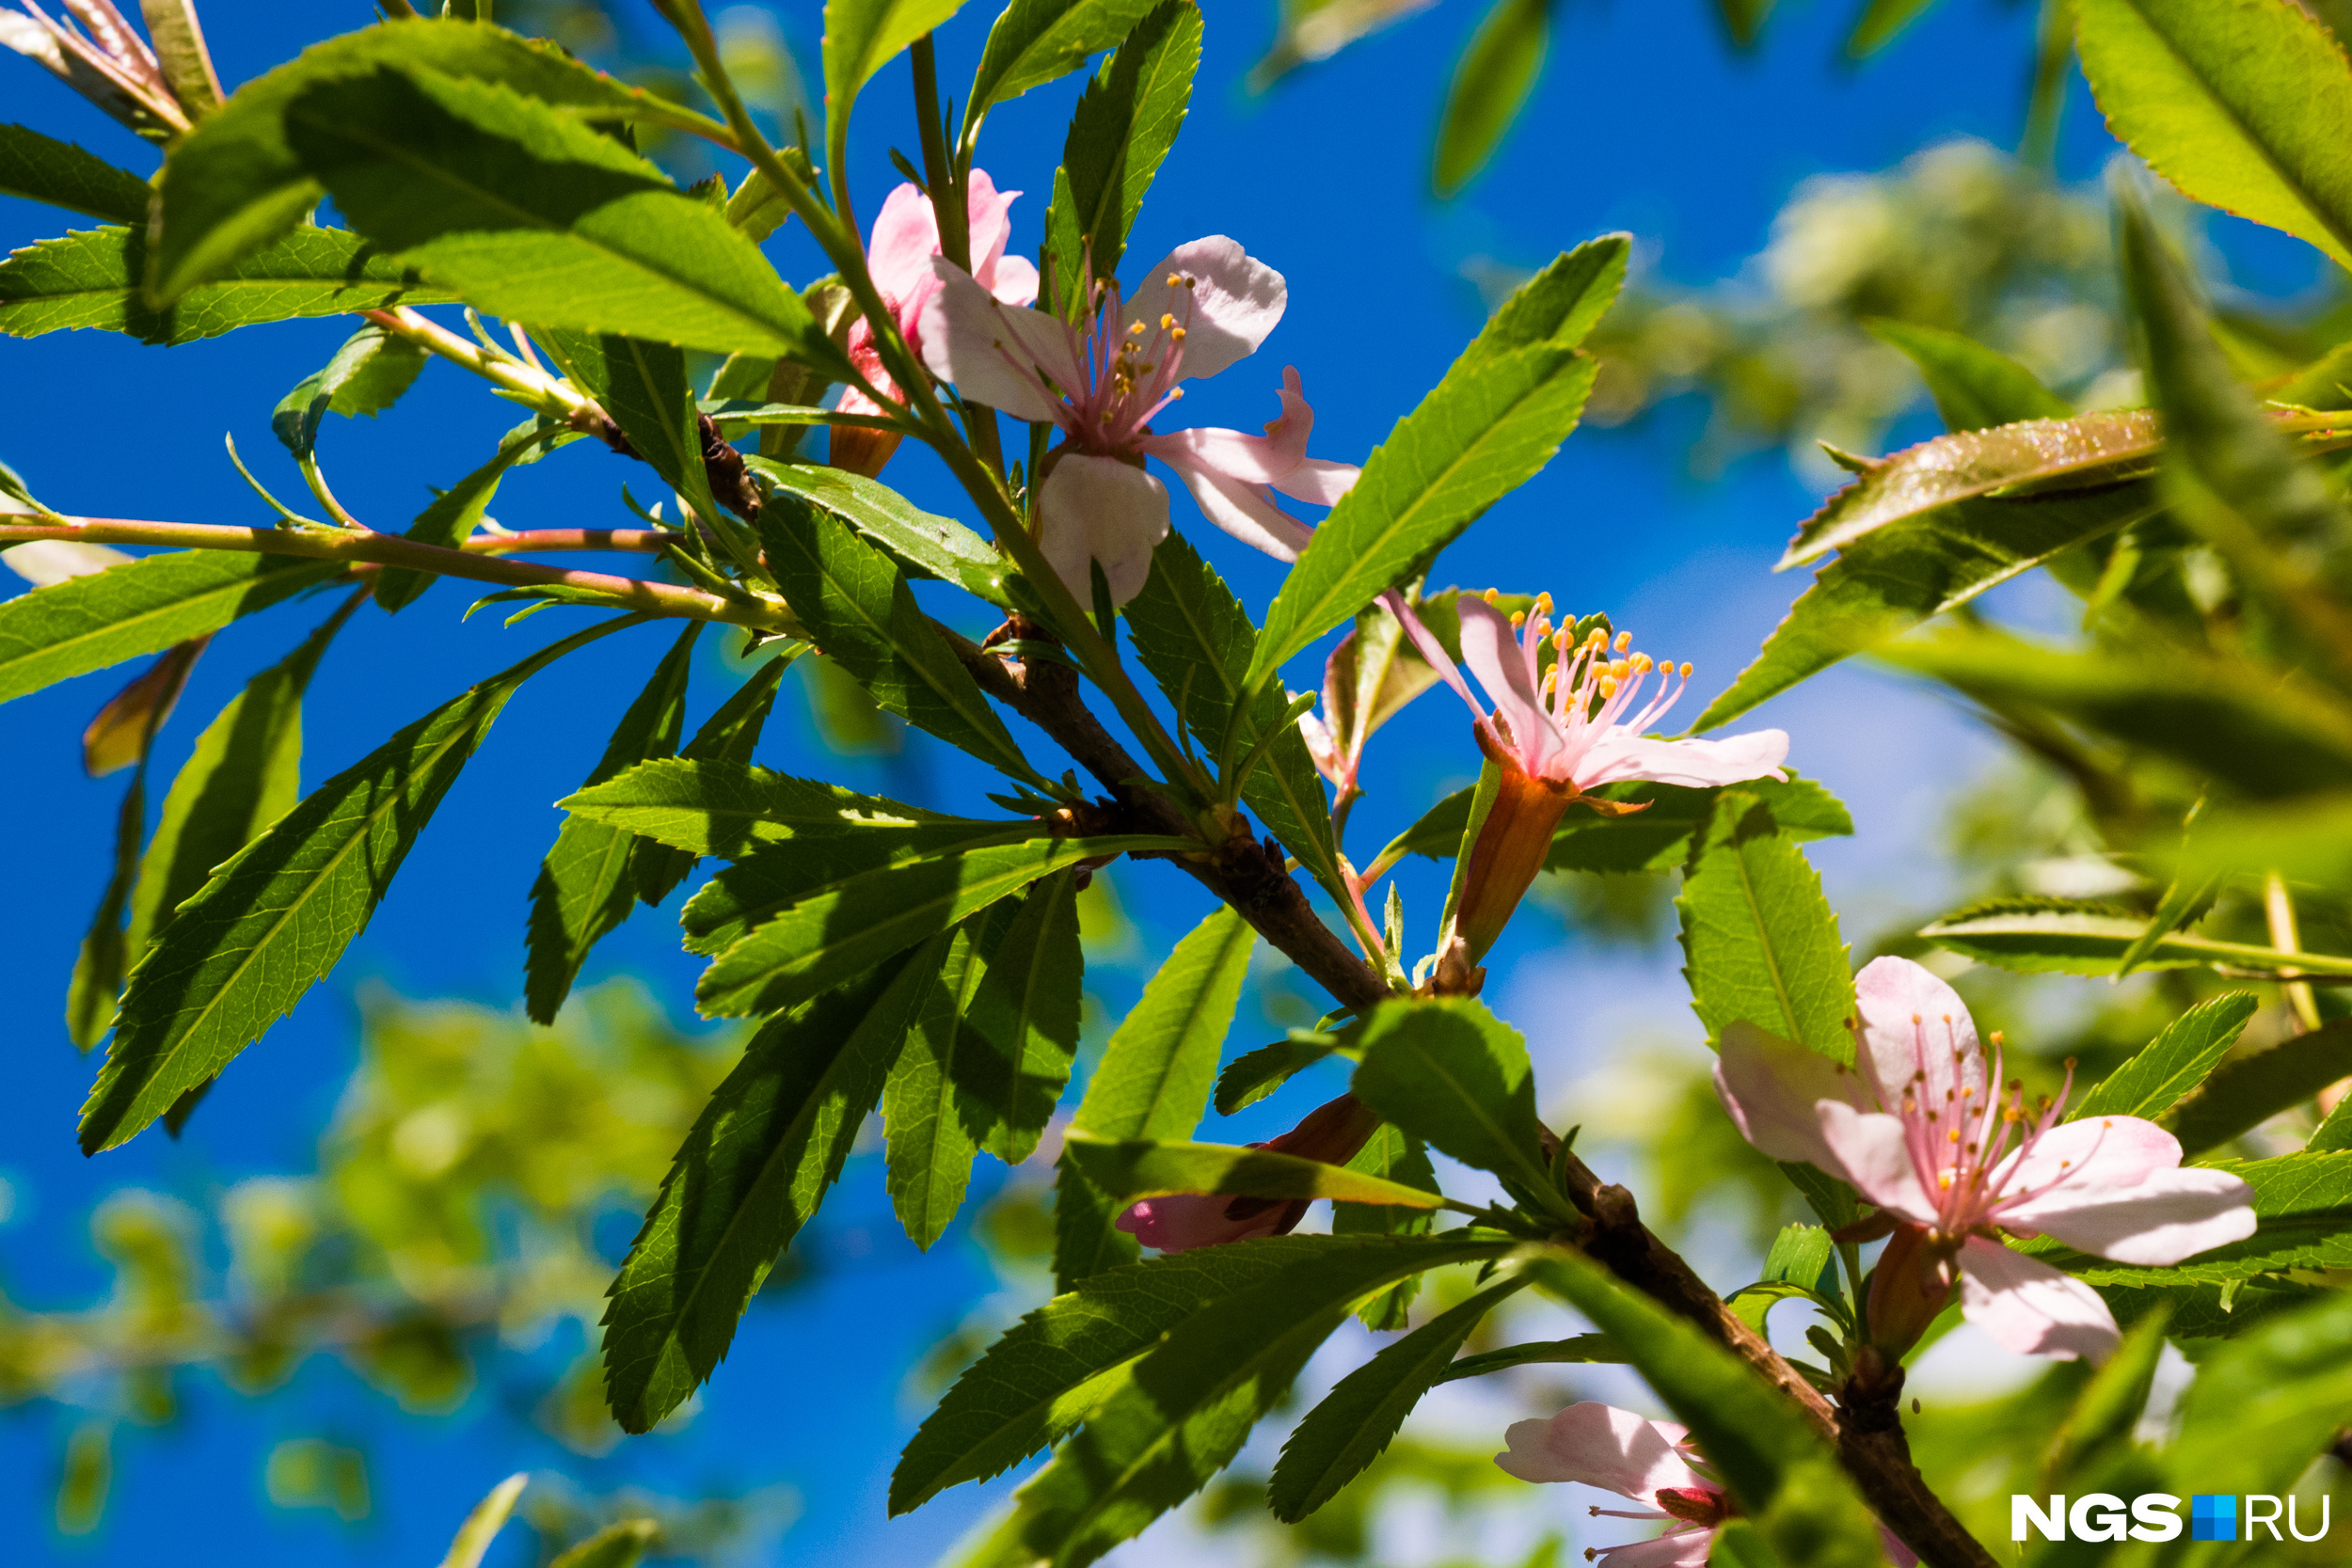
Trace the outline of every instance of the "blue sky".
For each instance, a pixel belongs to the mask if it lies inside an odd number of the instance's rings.
[[[1427,200],[1423,166],[1438,90],[1475,9],[1454,0],[1253,101],[1239,83],[1271,34],[1271,5],[1217,0],[1191,118],[1131,243],[1143,259],[1201,233],[1230,232],[1290,278],[1290,314],[1259,356],[1185,400],[1188,420],[1246,427],[1269,416],[1281,366],[1297,364],[1317,411],[1316,454],[1358,461],[1420,397],[1480,321],[1465,260],[1532,265],[1598,231],[1630,229],[1656,272],[1687,283],[1717,278],[1762,245],[1772,214],[1807,174],[1883,167],[1947,135],[2014,139],[2034,7],[1950,0],[1865,71],[1835,57],[1848,6],[1787,0],[1756,55],[1731,55],[1702,0],[1570,1],[1533,111],[1483,180],[1450,208]],[[900,1394],[907,1365],[994,1282],[960,1232],[922,1259],[892,1232],[875,1160],[857,1163],[827,1211],[828,1234],[866,1239],[855,1266],[753,1317],[693,1424],[584,1462],[537,1433],[492,1378],[457,1417],[414,1423],[324,1362],[258,1404],[192,1379],[178,1425],[121,1440],[114,1517],[87,1542],[49,1533],[56,1450],[72,1417],[46,1404],[0,1414],[0,1542],[67,1562],[409,1563],[435,1560],[463,1509],[513,1468],[561,1470],[587,1489],[794,1486],[804,1510],[780,1548],[799,1560],[864,1565],[927,1560],[1003,1489],[962,1489],[910,1520],[882,1523],[882,1481],[918,1412]],[[0,708],[13,823],[0,937],[11,958],[0,1014],[12,1076],[0,1106],[0,1162],[15,1208],[0,1237],[0,1278],[12,1301],[51,1308],[88,1301],[106,1277],[86,1241],[89,1205],[123,1183],[202,1196],[246,1174],[305,1170],[353,1059],[358,985],[511,1006],[520,995],[523,909],[535,863],[627,697],[666,640],[650,631],[605,641],[538,680],[511,705],[339,972],[231,1069],[180,1144],[152,1133],[94,1163],[74,1152],[71,1129],[89,1074],[58,1023],[65,981],[103,870],[120,784],[81,776],[75,737],[120,675],[93,675]],[[1818,499],[1775,454],[1746,461],[1711,486],[1686,478],[1668,431],[1587,433],[1441,560],[1435,580],[1551,592],[1700,663],[1703,690],[1728,680],[1802,586],[1767,571],[1783,539]],[[301,488],[268,432],[269,409],[349,328],[296,323],[168,351],[84,333],[0,344],[0,451],[51,504],[87,514],[252,523],[260,512],[220,451],[227,430],[274,487]],[[1880,676],[1843,671],[1765,710],[1793,734],[1792,762],[1855,803],[1861,832],[1817,854],[1837,896],[1872,909],[1939,876],[1926,842],[1940,799],[1981,767],[1984,748],[1944,706]],[[561,610],[507,631],[446,584],[395,622],[364,613],[339,643],[311,693],[306,778],[319,781],[424,710],[555,634]],[[395,527],[481,458],[515,416],[460,372],[439,365],[383,420],[332,424],[321,448],[339,494],[362,517]],[[1535,919],[1499,952],[1490,996],[1532,1035],[1548,1074],[1587,1071],[1628,1006],[1683,1027],[1670,965],[1622,971]],[[1356,832],[1375,844],[1476,768],[1459,705],[1439,690],[1385,733]],[[361,1441],[373,1467],[375,1514],[357,1528],[269,1509],[258,1477],[271,1441],[326,1431]],[[1036,91],[993,119],[980,159],[1017,202],[1014,245],[1033,249],[1075,84]],[[617,487],[644,474],[583,444],[515,476],[496,510],[509,527],[622,524]],[[917,737],[906,761],[831,764],[788,691],[760,760],[946,804],[976,779],[960,758]],[[369,20],[356,0],[297,8],[214,1],[204,17],[225,78],[245,81],[310,40]],[[221,636],[161,746],[165,779],[210,712],[293,640],[286,616]],[[148,150],[37,71],[0,59],[8,115],[145,169]],[[663,915],[642,913],[600,949],[589,974],[640,974],[683,1022],[694,970]],[[853,184],[867,216],[894,180],[883,149],[914,144],[901,72],[892,71],[862,101]],[[1132,867],[1120,875],[1124,904],[1152,939],[1173,939],[1204,911],[1190,882]],[[1278,569],[1210,530],[1180,497],[1176,519],[1252,604],[1271,595]],[[2064,172],[2086,179],[2112,150],[2078,86],[2066,126]],[[989,16],[977,3],[942,36],[946,79],[968,73]],[[61,214],[0,200],[0,233],[11,246],[63,231]],[[889,474],[926,505],[954,507],[939,472],[910,453]],[[776,8],[809,73],[821,24],[813,0]],[[1442,887],[1420,868],[1406,876],[1408,919],[1425,934]],[[1230,1127],[1255,1137],[1309,1103],[1302,1090]],[[790,228],[771,247],[787,277],[820,271]],[[1140,976],[1099,971],[1089,984],[1119,1007]],[[1257,1044],[1248,1009],[1232,1049]],[[706,667],[697,711],[722,688]]]

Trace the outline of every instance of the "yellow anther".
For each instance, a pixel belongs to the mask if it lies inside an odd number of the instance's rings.
[[[1500,598],[1500,593],[1498,588],[1491,587],[1485,591],[1482,596],[1486,602],[1491,606],[1497,604]]]
[[[1956,1128],[1947,1132],[1947,1142],[1956,1145],[1961,1141],[1962,1135],[1960,1129]]]
[[[1160,325],[1163,330],[1172,329],[1175,325],[1175,319],[1171,313],[1164,313],[1160,319]]]
[[[1939,1176],[1939,1186],[1941,1190],[1948,1191],[1953,1183],[1953,1174],[1947,1171]]]
[[[1552,595],[1547,591],[1538,594],[1535,601],[1535,608],[1538,613],[1549,615],[1552,612],[1554,606]]]
[[[1130,336],[1139,336],[1146,330],[1143,322],[1138,321],[1132,324],[1128,329]]]
[[[1166,277],[1165,283],[1167,287],[1173,288],[1178,286],[1184,281],[1180,274],[1172,272]]]
[[[1630,648],[1632,640],[1629,631],[1618,633],[1614,645],[1616,652],[1623,653]]]
[[[1510,616],[1510,624],[1516,629],[1521,626],[1526,620],[1526,611],[1513,611]]]
[[[1615,680],[1623,681],[1632,669],[1628,660],[1620,658],[1612,661],[1609,667],[1610,673]]]
[[[1556,653],[1564,656],[1567,653],[1569,633],[1567,628],[1563,627],[1554,634],[1551,640]]]
[[[1688,661],[1683,661],[1679,667],[1679,673],[1681,677],[1687,680],[1692,674],[1693,671],[1693,665]]]
[[[1613,697],[1617,689],[1617,682],[1613,677],[1604,676],[1600,683],[1600,691],[1604,698]]]
[[[1645,674],[1655,667],[1653,661],[1647,654],[1637,653],[1632,657],[1631,665],[1635,672]]]
[[[1586,640],[1585,646],[1596,649],[1603,647],[1607,644],[1607,632],[1599,627],[1591,632]]]
[[[1170,335],[1171,341],[1180,344],[1186,339],[1186,329],[1181,326],[1171,328]]]

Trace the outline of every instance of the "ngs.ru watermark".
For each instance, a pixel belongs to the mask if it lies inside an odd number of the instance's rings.
[[[2047,1540],[2165,1542],[2183,1534],[2182,1497],[2168,1494],[2141,1494],[2128,1499],[2110,1494],[2095,1493],[2070,1499],[2065,1495],[2035,1496],[2010,1495],[2011,1541],[2027,1541],[2029,1528]],[[2265,1529],[2270,1540],[2312,1543],[2326,1538],[2329,1528],[2329,1498],[2320,1497],[2317,1530],[2305,1534],[2297,1513],[2299,1498],[2267,1495],[2196,1495],[2188,1498],[2187,1528],[2192,1541],[2253,1541]]]

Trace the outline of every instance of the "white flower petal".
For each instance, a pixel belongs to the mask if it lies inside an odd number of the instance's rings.
[[[1128,603],[1141,589],[1150,575],[1152,550],[1170,530],[1168,494],[1158,478],[1117,459],[1068,451],[1047,472],[1041,494],[1042,523],[1040,546],[1082,607],[1093,604],[1089,561],[1101,562],[1115,604]]]
[[[1668,1488],[1717,1489],[1692,1468],[1676,1446],[1684,1430],[1599,1402],[1588,1402],[1572,1405],[1548,1419],[1518,1421],[1505,1431],[1508,1452],[1495,1456],[1497,1465],[1518,1479],[1540,1482],[1575,1482],[1596,1486],[1647,1505],[1658,1490]]]
[[[1708,787],[1759,778],[1785,779],[1780,767],[1788,752],[1788,736],[1781,730],[1757,731],[1716,740],[1694,738],[1659,739],[1634,734],[1614,725],[1587,747],[1575,766],[1575,782],[1580,789],[1591,789],[1612,782],[1643,780],[1691,787]]]
[[[2249,1184],[2220,1170],[2192,1167],[2155,1173],[2127,1188],[2068,1180],[2034,1200],[2000,1213],[1999,1224],[2013,1228],[2050,1235],[2072,1247],[2122,1263],[2145,1266],[2168,1265],[2253,1234],[2257,1227]]]
[[[1772,1159],[1806,1163],[1829,1172],[1841,1168],[1822,1135],[1816,1107],[1821,1100],[1850,1100],[1852,1077],[1822,1054],[1776,1037],[1748,1022],[1738,1022],[1723,1029],[1713,1076],[1718,1099],[1747,1142]]]
[[[1981,1237],[1971,1236],[1963,1244],[1960,1257],[1962,1306],[1964,1318],[1984,1330],[1997,1343],[2017,1354],[2104,1361],[2120,1341],[2120,1331],[2106,1305],[2089,1286],[2042,1262]]]
[[[1085,380],[1073,353],[1071,328],[1045,313],[1000,302],[968,274],[941,259],[932,261],[941,288],[924,306],[920,333],[922,356],[933,374],[956,386],[966,398],[1029,421],[1057,421],[1063,414],[1061,403],[1038,382],[1041,371],[1063,389],[1082,388]]]
[[[1881,1113],[1863,1113],[1841,1101],[1825,1100],[1816,1104],[1820,1128],[1835,1162],[1828,1169],[1842,1175],[1868,1199],[1915,1225],[1933,1225],[1937,1212],[1921,1179],[1904,1126],[1898,1117]]]
[[[1883,1110],[1898,1111],[1906,1091],[1914,1092],[1920,1109],[1945,1117],[1965,1089],[1969,1105],[1980,1111],[1985,1102],[1986,1072],[1972,1017],[1955,991],[1933,974],[1909,959],[1883,956],[1863,968],[1854,980],[1861,1027],[1861,1065],[1875,1088]]]
[[[1215,374],[1255,351],[1283,317],[1287,299],[1286,284],[1281,275],[1247,255],[1238,242],[1217,234],[1182,245],[1151,270],[1129,298],[1128,319],[1154,325],[1167,314],[1186,330],[1180,377],[1187,380]],[[1167,281],[1171,275],[1180,279],[1172,288]]]

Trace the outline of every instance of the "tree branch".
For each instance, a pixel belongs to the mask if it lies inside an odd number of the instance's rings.
[[[652,614],[744,626],[759,630],[797,635],[799,625],[784,603],[768,598],[731,599],[698,589],[624,577],[507,561],[490,550],[451,549],[373,531],[220,526],[126,519],[65,517],[55,523],[24,522],[0,525],[0,546],[40,540],[138,545],[274,554],[403,567],[506,586],[571,588],[597,595],[599,603]],[[553,531],[586,535],[604,531]],[[576,547],[566,543],[533,547]],[[612,531],[635,534],[651,531]]]
[[[1009,660],[943,628],[949,644],[988,693],[1034,722],[1103,784],[1130,821],[1120,830],[1197,837],[1199,828],[1170,799],[1143,783],[1149,776],[1083,703],[1074,673],[1051,660]],[[1256,930],[1346,1006],[1366,1008],[1392,995],[1377,973],[1362,961],[1319,916],[1286,868],[1280,850],[1260,845],[1244,832],[1222,846],[1205,846],[1197,857],[1167,857],[1243,915]]]

